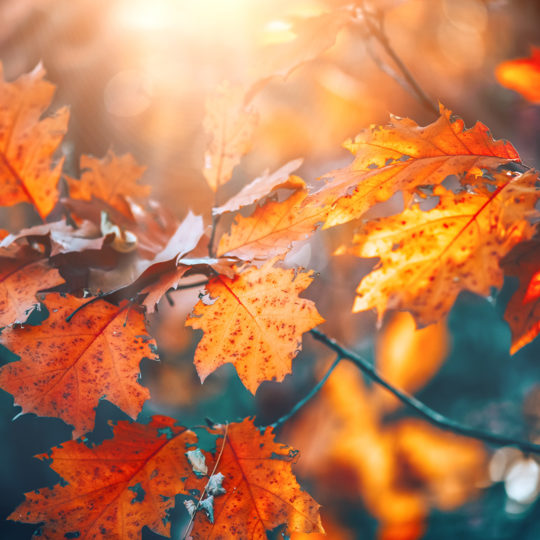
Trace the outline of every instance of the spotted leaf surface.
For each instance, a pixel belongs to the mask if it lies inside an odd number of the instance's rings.
[[[141,539],[141,528],[146,525],[158,534],[170,536],[170,525],[167,519],[167,511],[173,507],[175,495],[184,491],[183,479],[189,475],[191,468],[185,455],[186,450],[197,441],[194,433],[176,425],[174,419],[158,415],[147,425],[121,421],[114,428],[114,437],[97,446],[89,447],[81,441],[70,441],[52,449],[50,455],[39,455],[39,459],[52,459],[51,468],[59,474],[67,484],[28,493],[24,502],[10,515],[9,519],[29,523],[44,523],[40,537],[46,540],[64,540],[68,538],[103,539]]]
[[[52,159],[66,131],[69,113],[65,108],[58,111],[55,115],[39,120],[50,104],[55,90],[55,86],[44,80],[44,71],[40,65],[33,71],[12,82],[4,82],[2,68],[0,64],[0,185],[0,205],[9,206],[22,202],[27,202],[33,205],[41,217],[45,218],[55,205],[58,198],[57,184],[60,176],[62,165],[61,160],[54,164]]]
[[[191,534],[194,540],[211,539],[218,540],[234,538],[249,538],[253,540],[267,540],[266,531],[273,529],[279,525],[286,524],[287,532],[323,532],[319,514],[319,506],[307,492],[302,491],[291,470],[292,462],[295,451],[291,448],[275,443],[272,429],[268,428],[263,433],[255,426],[249,417],[242,422],[230,424],[225,434],[216,441],[216,448],[224,447],[217,465],[217,471],[224,476],[222,486],[225,492],[214,496],[214,520],[212,524],[203,512],[197,512]],[[198,483],[199,487],[205,484],[204,479]]]
[[[439,119],[424,128],[410,119],[394,117],[388,126],[374,126],[362,132],[353,141],[347,141],[345,145],[355,156],[354,161],[347,167],[330,172],[322,178],[328,182],[312,195],[312,203],[332,207],[323,227],[328,228],[359,218],[374,204],[386,200],[399,191],[408,199],[418,186],[425,184],[439,184],[449,175],[479,174],[482,169],[494,169],[509,161],[519,161],[519,155],[509,142],[493,140],[486,126],[478,122],[473,128],[465,129],[463,121],[441,105]]]
[[[317,311],[312,301],[300,298],[299,294],[307,288],[312,281],[312,274],[291,269],[274,268],[272,260],[259,269],[251,268],[232,279],[220,275],[209,282],[206,288],[209,300],[200,300],[185,324],[195,329],[202,329],[204,334],[196,350],[194,362],[202,382],[211,373],[224,364],[231,362],[235,367],[243,383],[254,394],[262,381],[269,380],[281,381],[291,370],[292,359],[300,349],[302,334],[324,321]]]
[[[353,253],[361,257],[379,257],[380,261],[376,268],[361,281],[353,308],[355,312],[376,308],[380,319],[387,309],[410,310],[420,325],[426,325],[437,321],[449,311],[459,293],[464,289],[487,297],[491,287],[502,287],[503,273],[498,263],[517,243],[529,239],[533,233],[533,228],[525,216],[533,214],[539,192],[534,189],[537,182],[537,174],[529,173],[511,178],[501,175],[496,187],[472,193],[468,192],[454,194],[439,187],[440,201],[437,207],[430,211],[422,211],[417,205],[396,216],[374,220],[363,227],[356,235]]]
[[[14,395],[16,404],[20,405],[24,412],[32,412],[41,416],[58,417],[74,427],[76,436],[92,430],[94,423],[94,409],[103,396],[134,419],[139,413],[145,400],[149,398],[149,391],[138,383],[139,365],[144,357],[155,358],[152,348],[156,343],[147,337],[143,315],[126,302],[118,307],[101,300],[88,304],[67,321],[68,317],[88,300],[56,294],[49,294],[45,302],[50,315],[41,325],[5,329],[1,334],[0,342],[20,357],[20,360],[9,363],[0,368],[0,387]]]
[[[0,249],[0,328],[4,327],[13,323],[21,323],[25,322],[29,314],[39,302],[36,296],[38,291],[56,286],[64,282],[57,269],[49,266],[44,258],[31,250],[26,248],[18,250],[14,249]]]

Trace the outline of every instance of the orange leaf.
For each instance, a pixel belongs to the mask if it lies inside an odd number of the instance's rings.
[[[22,76],[12,83],[3,81],[3,71],[0,63],[0,206],[10,206],[24,201],[33,204],[40,216],[45,219],[56,203],[58,196],[57,186],[62,166],[61,160],[51,169],[52,157],[65,133],[69,115],[66,108],[61,109],[52,117],[40,120],[52,99],[56,87],[43,79],[45,72],[39,64],[31,73]]]
[[[0,387],[14,395],[16,403],[22,407],[24,412],[32,412],[42,416],[58,417],[75,427],[75,437],[92,429],[94,422],[94,410],[101,398],[105,397],[134,419],[138,415],[145,400],[149,398],[149,391],[138,383],[139,365],[143,357],[154,358],[155,341],[147,339],[143,315],[126,302],[118,307],[101,300],[88,304],[67,323],[66,318],[88,301],[69,296],[65,298],[58,294],[50,294],[45,301],[50,315],[41,325],[6,329],[1,333],[0,342],[22,359],[0,367]]]
[[[418,126],[414,121],[393,116],[391,124],[385,127],[374,126],[358,135],[354,141],[348,141],[344,144],[356,157],[349,166],[326,174],[323,178],[329,182],[312,195],[312,201],[320,206],[333,205],[323,228],[332,227],[358,218],[376,203],[386,200],[399,191],[408,199],[420,184],[440,184],[448,175],[480,174],[482,169],[495,169],[506,162],[519,160],[518,154],[510,143],[492,139],[486,126],[478,122],[472,129],[465,129],[463,121],[441,105],[441,117],[433,123],[425,127]]]
[[[197,441],[194,433],[176,425],[173,419],[162,416],[157,416],[147,425],[120,421],[114,428],[114,439],[104,441],[100,446],[87,447],[82,441],[69,441],[51,450],[52,467],[68,484],[26,493],[26,499],[7,519],[30,523],[46,522],[42,528],[42,537],[47,540],[63,540],[69,536],[91,539],[141,539],[141,528],[146,525],[156,533],[169,536],[170,524],[166,522],[168,512],[174,505],[174,495],[184,492],[184,479],[192,471],[184,452]],[[49,455],[39,455],[39,459],[49,459]]]
[[[131,154],[116,156],[110,149],[106,156],[102,159],[84,155],[80,158],[80,167],[83,172],[79,181],[72,178],[67,178],[71,198],[89,201],[94,197],[99,198],[126,216],[131,217],[130,207],[126,201],[126,197],[142,198],[149,196],[150,186],[136,184],[145,171],[145,167],[139,166]]]
[[[270,380],[282,381],[291,370],[292,359],[301,348],[301,335],[324,321],[317,311],[313,302],[297,296],[312,283],[312,273],[298,272],[293,269],[274,268],[272,259],[259,269],[251,268],[232,279],[220,275],[209,282],[206,288],[209,297],[216,300],[210,304],[200,299],[186,325],[196,329],[202,329],[204,334],[196,350],[194,362],[201,381],[222,365],[229,362],[233,363],[244,385],[254,394],[262,381]]]
[[[39,303],[36,297],[38,291],[60,285],[64,281],[57,270],[48,266],[42,256],[28,248],[0,250],[0,328],[4,327],[13,323],[21,323],[25,322],[31,310]]]
[[[441,198],[437,207],[430,211],[422,211],[417,205],[396,216],[374,220],[363,227],[355,237],[354,254],[363,257],[380,257],[379,265],[359,284],[353,309],[354,313],[376,307],[380,320],[387,309],[409,310],[420,325],[427,325],[437,321],[450,310],[459,292],[468,290],[480,295],[489,295],[491,287],[501,287],[504,276],[498,262],[518,243],[532,237],[533,229],[526,218],[534,212],[534,206],[540,195],[535,189],[537,177],[533,172],[511,178],[500,175],[495,191],[484,189],[474,193],[465,192],[454,194],[440,187],[436,192]]]
[[[522,58],[506,61],[499,64],[496,69],[495,74],[499,83],[505,87],[514,90],[519,93],[527,100],[534,103],[540,103],[540,48],[536,47],[531,47],[531,56],[528,58]]]
[[[207,134],[211,138],[206,150],[203,173],[211,189],[215,192],[222,185],[230,180],[234,168],[240,161],[241,157],[249,151],[258,118],[256,113],[245,105],[243,91],[238,88],[224,82],[208,100],[204,127]]]
[[[505,313],[505,319],[509,324],[512,334],[512,345],[510,351],[512,355],[533,340],[540,332],[540,241],[536,239],[520,245],[510,253],[503,263],[503,268],[507,274],[520,277],[520,286],[508,303]]]
[[[413,318],[408,312],[396,312],[377,337],[376,350],[376,363],[380,373],[396,387],[408,392],[415,392],[424,386],[437,372],[441,366],[448,352],[449,338],[446,319],[421,329],[417,329]],[[394,396],[381,387],[375,387],[376,398],[380,399],[380,407],[386,411],[396,408],[401,402]]]
[[[224,476],[222,487],[226,490],[224,494],[216,495],[214,499],[214,524],[200,511],[195,516],[192,536],[194,540],[209,539],[249,538],[253,540],[267,540],[266,531],[285,523],[289,532],[323,532],[319,514],[319,505],[306,493],[301,490],[291,470],[291,462],[295,454],[293,449],[274,442],[273,430],[269,428],[262,432],[254,426],[253,421],[248,418],[242,422],[230,424],[226,432],[224,446],[222,438],[216,442],[216,448],[223,446],[223,451],[217,465],[217,472]]]
[[[225,212],[232,212],[249,205],[267,196],[272,192],[280,188],[295,189],[303,189],[305,186],[305,182],[296,176],[290,174],[302,165],[302,159],[297,159],[289,162],[272,174],[267,170],[262,176],[258,177],[245,187],[236,195],[230,199],[223,205],[213,210],[214,215],[221,214]]]
[[[234,257],[247,261],[256,260],[263,260],[286,253],[294,243],[303,240],[316,230],[318,223],[323,222],[327,213],[327,209],[303,204],[310,199],[304,191],[298,191],[282,202],[271,201],[256,209],[254,213],[247,218],[237,214],[229,235],[225,235],[221,238],[218,248],[218,254]]]

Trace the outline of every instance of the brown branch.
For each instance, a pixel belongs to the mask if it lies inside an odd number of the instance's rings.
[[[418,83],[391,45],[387,36],[384,30],[384,25],[383,14],[381,13],[376,16],[366,10],[362,1],[360,8],[369,31],[370,35],[376,39],[394,63],[403,76],[404,80],[408,85],[410,90],[424,107],[438,117],[439,115],[439,107],[435,104]],[[381,67],[381,64],[368,49],[368,51],[380,69],[396,80],[403,87],[403,79],[395,76],[398,74],[393,74],[393,70]]]
[[[350,361],[375,382],[389,391],[403,403],[414,410],[432,424],[444,430],[450,431],[464,436],[480,440],[495,446],[512,446],[516,447],[524,452],[540,454],[540,445],[472,428],[448,418],[434,410],[415,397],[395,387],[380,375],[372,364],[358,353],[348,350],[336,341],[317,329],[312,329],[310,332],[313,337],[330,349],[334,351],[341,357]]]

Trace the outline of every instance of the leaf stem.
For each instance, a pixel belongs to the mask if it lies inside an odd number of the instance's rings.
[[[348,350],[336,341],[317,329],[313,329],[309,332],[317,340],[335,352],[341,357],[350,361],[375,382],[389,391],[403,403],[413,409],[432,424],[444,430],[450,431],[468,437],[478,439],[495,446],[513,446],[525,452],[540,454],[540,445],[525,441],[519,440],[485,431],[472,428],[448,418],[434,410],[415,397],[395,387],[380,375],[372,364],[358,353]]]
[[[324,376],[310,392],[302,399],[287,413],[281,417],[273,423],[268,427],[277,428],[287,421],[297,412],[309,401],[315,396],[325,383],[328,379],[331,374],[336,367],[343,358],[339,352],[337,357],[327,371]]]

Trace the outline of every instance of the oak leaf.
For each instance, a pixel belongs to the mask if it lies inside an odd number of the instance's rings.
[[[62,540],[68,537],[94,539],[141,539],[141,528],[146,525],[156,533],[169,536],[170,530],[167,513],[174,505],[174,496],[185,491],[183,478],[188,477],[191,469],[185,455],[186,450],[196,442],[196,434],[176,425],[174,419],[156,415],[148,425],[120,421],[114,428],[114,438],[97,446],[89,447],[81,441],[69,441],[53,449],[49,455],[38,455],[40,459],[52,459],[51,468],[59,474],[67,484],[28,493],[24,502],[10,515],[9,519],[29,523],[45,522],[41,530],[41,537],[47,540]]]
[[[49,266],[43,256],[26,246],[21,248],[12,246],[8,249],[0,249],[0,328],[15,323],[22,323],[26,321],[30,312],[40,303],[35,296],[39,291],[60,285],[64,281],[57,270]]]
[[[520,58],[506,61],[499,64],[495,71],[496,78],[500,84],[521,94],[524,98],[533,103],[540,103],[540,47],[531,47],[531,55],[527,58]]]
[[[306,204],[310,197],[302,190],[294,193],[283,202],[270,201],[259,207],[248,217],[237,215],[229,233],[221,237],[218,247],[218,255],[238,258],[246,261],[263,260],[286,253],[294,243],[305,239],[315,231],[318,225],[324,221],[328,212],[327,208]]]
[[[91,156],[83,155],[80,161],[80,167],[83,172],[80,179],[66,178],[71,198],[89,201],[94,197],[102,200],[126,216],[131,217],[130,207],[125,197],[145,198],[149,195],[150,186],[136,184],[144,173],[145,167],[139,166],[131,154],[125,154],[121,156],[117,156],[110,150],[102,160]]]
[[[361,281],[353,307],[353,313],[376,307],[380,321],[387,309],[409,310],[421,326],[436,322],[448,313],[459,293],[464,289],[487,297],[492,287],[502,287],[503,273],[498,263],[515,245],[532,237],[534,230],[527,218],[533,215],[535,204],[540,196],[540,191],[535,189],[538,178],[534,172],[513,176],[500,175],[492,190],[482,186],[474,192],[465,191],[455,194],[439,186],[435,193],[441,196],[439,204],[431,211],[423,211],[416,205],[398,215],[370,221],[355,235],[353,253],[361,257],[379,257],[380,261],[376,268]]]
[[[505,313],[505,319],[509,324],[512,334],[512,343],[510,351],[512,355],[533,340],[540,332],[540,242],[537,238],[517,246],[505,259],[502,265],[506,274],[519,277],[520,283],[519,287],[508,303]]]
[[[66,108],[61,109],[53,116],[39,120],[50,104],[55,90],[55,86],[44,80],[44,71],[40,64],[31,72],[10,83],[3,81],[3,71],[0,63],[0,182],[2,186],[0,193],[0,205],[7,206],[22,202],[32,203],[42,218],[46,217],[56,204],[58,196],[57,184],[61,173],[62,159],[52,166],[52,158],[66,131],[69,113]]]
[[[250,268],[232,279],[221,275],[210,280],[205,289],[211,302],[200,300],[185,324],[195,329],[202,329],[204,334],[196,350],[194,362],[201,381],[222,365],[230,362],[234,365],[242,382],[254,394],[262,381],[269,380],[282,381],[291,370],[292,359],[301,349],[301,335],[324,321],[317,311],[312,301],[300,298],[299,294],[312,283],[312,273],[272,267],[275,261],[271,260],[260,269]]]
[[[16,404],[20,405],[25,413],[32,412],[41,416],[58,417],[74,427],[76,436],[90,431],[94,424],[94,410],[102,396],[119,407],[133,419],[140,413],[143,404],[149,397],[149,391],[138,383],[139,365],[143,357],[156,358],[152,348],[156,346],[154,341],[147,337],[143,315],[128,303],[124,301],[119,307],[102,300],[90,303],[86,299],[50,294],[45,301],[50,316],[40,325],[5,329],[0,336],[0,343],[19,356],[20,360],[6,364],[0,368],[0,387],[14,395]],[[85,304],[89,303],[71,318],[66,319]]]
[[[291,173],[300,167],[302,163],[302,159],[297,159],[289,162],[274,172],[270,174],[268,170],[261,176],[257,178],[247,185],[236,195],[231,198],[223,205],[213,209],[213,214],[218,215],[227,212],[231,212],[236,211],[245,206],[252,204],[269,195],[271,192],[280,188],[295,189],[303,189],[305,185],[304,181]]]
[[[216,471],[224,476],[222,486],[225,492],[214,496],[214,517],[213,524],[201,511],[195,515],[192,536],[194,540],[210,539],[249,538],[253,540],[262,540],[268,538],[265,532],[285,523],[289,532],[323,532],[319,514],[319,506],[310,495],[301,490],[291,470],[291,462],[296,454],[293,449],[274,442],[273,429],[267,428],[263,433],[254,425],[252,419],[247,418],[242,422],[228,425],[225,433],[216,441],[216,448],[222,448],[222,452],[217,461]],[[198,486],[204,486],[206,478],[198,481]]]
[[[230,180],[234,167],[239,163],[242,156],[249,151],[252,139],[258,119],[257,115],[252,108],[246,105],[243,91],[239,87],[223,82],[207,102],[204,129],[210,138],[205,155],[203,173],[210,188],[214,191]]]
[[[412,119],[394,117],[388,126],[374,126],[344,144],[356,157],[347,167],[327,173],[321,178],[328,182],[311,195],[311,203],[332,207],[323,228],[329,228],[359,218],[375,204],[386,200],[400,190],[407,201],[419,186],[425,184],[434,185],[439,184],[450,175],[480,174],[482,169],[493,170],[510,161],[519,161],[519,155],[510,143],[492,139],[487,127],[479,122],[472,128],[465,129],[463,121],[441,105],[439,119],[425,127],[418,126]]]

